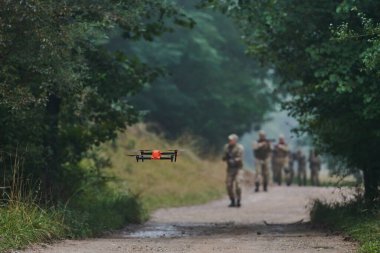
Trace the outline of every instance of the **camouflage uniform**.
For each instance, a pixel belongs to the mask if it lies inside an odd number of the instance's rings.
[[[289,149],[286,143],[280,144],[280,143],[275,146],[274,150],[273,163],[274,167],[273,170],[275,182],[279,184],[280,186],[282,183],[282,170],[290,172],[288,171],[289,159]]]
[[[294,176],[294,170],[295,154],[290,152],[289,151],[288,162],[288,166],[284,168],[285,176],[285,181],[288,187],[289,186],[292,184]]]
[[[232,145],[226,144],[224,148],[224,152],[223,159],[227,164],[227,171],[226,186],[228,195],[232,203],[236,199],[238,203],[240,203],[241,197],[241,188],[239,184],[238,176],[243,166],[243,159],[244,149],[242,145],[238,144]]]
[[[319,172],[321,168],[321,161],[319,156],[315,150],[312,150],[310,153],[309,157],[309,161],[311,173],[311,181],[312,185],[317,186],[319,186],[320,182],[319,181]]]
[[[307,179],[306,172],[306,157],[303,153],[302,151],[298,151],[296,157],[297,162],[298,166],[297,174],[298,184],[300,186],[305,186],[306,184],[306,177]]]
[[[276,156],[275,151],[276,150],[272,150],[271,157],[270,159],[271,161],[272,178],[272,182],[277,183],[277,177],[276,179],[277,173],[275,171],[276,167],[275,166],[275,162],[274,157]]]
[[[253,153],[254,151],[255,163],[255,171],[256,169],[255,178],[255,183],[256,187],[255,192],[259,191],[259,187],[262,182],[264,190],[264,191],[268,191],[267,190],[269,175],[269,168],[271,149],[271,145],[269,141],[265,139],[261,140],[259,140],[254,144]],[[258,146],[261,145],[263,146]]]

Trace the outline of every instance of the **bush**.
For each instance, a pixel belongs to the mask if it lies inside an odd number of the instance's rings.
[[[118,193],[107,189],[93,193],[87,192],[83,193],[76,198],[67,206],[61,205],[49,208],[41,208],[31,200],[19,201],[10,201],[0,208],[0,252],[4,252],[11,249],[20,249],[32,244],[47,242],[57,239],[68,238],[80,238],[99,235],[103,232],[109,230],[122,228],[126,223],[134,223],[143,221],[147,216],[143,210],[137,196]]]
[[[343,232],[360,243],[360,247],[359,252],[364,253],[380,253],[380,205],[378,204],[368,206],[361,196],[360,196],[348,202],[328,204],[317,200],[315,201],[310,214],[312,223],[325,225]]]
[[[70,237],[77,238],[100,235],[103,231],[122,228],[126,223],[139,223],[145,220],[148,215],[143,209],[141,204],[137,196],[118,193],[109,190],[102,192],[93,192],[93,194],[86,192],[76,199],[65,209],[65,223],[70,229]]]

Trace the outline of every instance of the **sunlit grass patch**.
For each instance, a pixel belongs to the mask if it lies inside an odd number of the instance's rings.
[[[115,175],[118,181],[117,183],[112,183],[112,187],[116,187],[120,190],[131,191],[140,196],[144,206],[150,211],[159,208],[164,207],[204,203],[210,200],[218,198],[224,193],[225,189],[224,183],[225,177],[225,164],[218,158],[214,161],[205,161],[199,158],[194,152],[194,146],[188,141],[174,141],[170,142],[158,136],[147,131],[144,125],[137,125],[127,130],[126,133],[121,134],[115,143],[110,143],[103,148],[103,155],[111,157],[112,167],[109,172]],[[148,161],[136,163],[136,159],[125,155],[139,149],[173,149],[175,148],[185,150],[179,153],[177,163],[172,163],[168,161]]]

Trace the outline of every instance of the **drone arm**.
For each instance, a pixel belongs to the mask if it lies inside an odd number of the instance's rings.
[[[175,152],[161,152],[161,155],[175,155]]]
[[[171,157],[162,157],[158,160],[171,160]]]

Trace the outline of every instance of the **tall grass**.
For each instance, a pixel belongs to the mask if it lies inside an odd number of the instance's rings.
[[[77,198],[72,201],[65,210],[65,218],[64,222],[69,228],[67,236],[74,238],[81,238],[101,235],[104,231],[116,229],[119,229],[130,223],[139,223],[145,220],[147,216],[137,196],[117,192],[107,189],[103,189],[103,191],[92,189],[91,191],[87,191]]]
[[[22,248],[30,244],[50,241],[54,239],[64,238],[67,229],[62,220],[62,213],[55,210],[46,210],[42,209],[36,205],[29,203],[18,202],[8,206],[0,208],[0,253],[10,249],[17,249]]]
[[[63,238],[79,238],[98,235],[106,230],[122,228],[126,223],[137,222],[141,222],[147,215],[144,213],[137,196],[119,192],[112,190],[105,186],[97,185],[92,185],[82,188],[80,194],[75,195],[69,202],[62,204],[58,204],[49,207],[45,204],[41,207],[36,187],[27,184],[22,172],[23,162],[22,157],[17,153],[12,154],[7,154],[7,163],[2,163],[4,171],[8,171],[10,175],[4,175],[4,184],[11,184],[2,187],[3,191],[0,208],[0,252],[6,252],[12,249],[20,249],[32,244],[46,242]],[[10,167],[4,168],[5,164]]]
[[[106,230],[121,228],[129,223],[138,223],[147,219],[150,211],[163,207],[203,203],[212,199],[219,198],[224,192],[225,165],[219,161],[211,162],[202,160],[191,150],[195,147],[188,141],[168,142],[163,138],[148,132],[142,124],[129,129],[126,133],[120,135],[116,142],[105,145],[97,155],[111,158],[113,166],[105,171],[107,176],[115,178],[105,185],[93,184],[86,185],[66,203],[58,204],[53,207],[45,206],[39,206],[38,188],[26,184],[25,177],[22,172],[23,163],[22,156],[15,154],[9,155],[9,168],[3,169],[11,174],[5,176],[10,185],[4,183],[3,188],[4,192],[0,208],[0,252],[7,252],[7,250],[23,248],[31,244],[46,242],[63,238],[79,238],[99,235]],[[137,163],[125,155],[130,149],[149,148],[166,149],[182,147],[187,150],[180,154],[177,164],[164,161]],[[84,160],[81,168],[91,167]]]
[[[56,239],[67,238],[80,238],[99,235],[103,232],[108,230],[121,228],[126,224],[140,222],[146,217],[137,198],[126,194],[122,194],[111,191],[106,191],[91,197],[88,193],[75,199],[67,206],[46,207],[42,208],[29,200],[11,200],[0,208],[0,252],[6,252],[6,250],[23,248],[31,244],[45,242],[49,242]]]
[[[5,252],[10,249],[16,249],[24,247],[32,243],[44,242],[63,237],[67,229],[63,222],[63,213],[58,211],[53,208],[49,209],[40,208],[37,204],[37,197],[31,186],[26,185],[22,172],[23,162],[23,156],[17,151],[11,153],[1,152],[3,176],[2,196],[0,210],[0,252]],[[10,175],[6,175],[7,171]]]
[[[130,128],[124,133],[120,134],[116,142],[107,144],[103,148],[102,155],[110,157],[112,162],[110,173],[116,176],[118,180],[117,184],[113,183],[111,186],[126,191],[130,191],[139,195],[145,208],[150,211],[163,207],[196,204],[204,203],[212,199],[220,198],[225,192],[224,179],[225,181],[225,166],[218,157],[214,160],[209,161],[201,160],[194,150],[195,146],[190,136],[176,141],[168,141],[161,137],[147,131],[145,125],[140,124]],[[148,161],[136,163],[136,159],[125,155],[132,153],[139,149],[174,149],[174,147],[185,151],[179,153],[178,159],[176,163],[172,163],[168,161]]]

